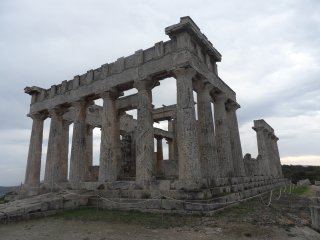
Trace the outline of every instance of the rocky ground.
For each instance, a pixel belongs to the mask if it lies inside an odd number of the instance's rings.
[[[9,240],[34,240],[43,239],[52,240],[57,239],[80,240],[134,239],[173,239],[177,240],[182,239],[275,239],[305,239],[320,240],[320,234],[309,228],[310,223],[309,202],[309,198],[314,196],[314,189],[299,189],[293,194],[282,194],[280,200],[276,200],[279,195],[278,191],[274,193],[271,206],[267,206],[263,203],[268,203],[269,196],[265,195],[262,203],[261,199],[255,199],[217,213],[210,217],[183,215],[157,214],[103,210],[87,208],[65,212],[47,218],[0,225],[0,239]]]

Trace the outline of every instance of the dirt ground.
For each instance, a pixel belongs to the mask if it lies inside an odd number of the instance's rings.
[[[246,223],[234,223],[218,224],[215,226],[177,227],[165,229],[161,228],[156,229],[134,224],[115,224],[98,221],[90,222],[47,218],[3,226],[0,226],[0,239],[7,240],[59,240],[63,239],[74,240],[107,240],[111,239],[116,240],[132,239],[143,240],[147,239],[168,240],[172,239],[176,240],[203,239],[205,240],[210,239],[212,240],[217,239],[225,240],[234,239],[271,239],[275,240],[279,239],[304,239],[315,240],[320,239],[320,234],[305,226],[299,227],[295,226],[286,228],[274,226],[259,226]]]
[[[104,240],[137,239],[141,240],[150,239],[182,240],[197,239],[225,240],[236,239],[268,239],[279,240],[285,239],[300,240],[304,239],[315,240],[320,240],[320,234],[310,228],[309,197],[311,196],[310,191],[301,195],[308,195],[308,197],[299,195],[288,194],[284,194],[279,201],[274,200],[271,206],[266,206],[261,200],[256,199],[225,210],[216,214],[211,217],[183,215],[157,214],[103,210],[89,209],[75,210],[45,218],[15,223],[10,223],[6,225],[0,225],[0,240],[59,240],[63,239],[74,240]],[[269,196],[265,196],[266,201]]]

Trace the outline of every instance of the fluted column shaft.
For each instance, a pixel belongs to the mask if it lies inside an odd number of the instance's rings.
[[[100,156],[99,179],[100,182],[110,181],[116,181],[119,174],[120,168],[120,147],[121,149],[120,140],[120,123],[118,111],[116,107],[115,99],[118,98],[119,94],[117,90],[113,89],[109,91],[107,91],[100,96],[103,98],[103,105],[102,126],[101,139]]]
[[[191,68],[182,68],[174,70],[174,75],[176,79],[177,89],[177,123],[178,149],[179,179],[182,180],[196,182],[201,179],[201,175],[199,155],[199,149],[197,131],[197,127],[195,115],[195,111],[193,93],[193,87],[192,80],[197,72]]]
[[[61,156],[59,161],[60,163],[61,169],[59,173],[59,182],[67,182],[68,180],[68,159],[69,141],[69,125],[72,123],[66,120],[63,120],[62,123],[62,127],[61,146]]]
[[[200,160],[202,177],[211,179],[218,176],[219,168],[214,137],[214,130],[213,117],[211,105],[211,99],[210,92],[212,88],[211,84],[198,82],[196,85],[197,97],[198,119],[199,148],[200,154]]]
[[[161,163],[163,160],[163,150],[162,137],[156,137],[156,144],[157,142],[156,147],[157,147],[156,158],[156,166],[157,174],[162,174],[161,169]]]
[[[172,119],[168,121],[168,131],[173,133],[173,137],[172,139],[168,139],[169,155],[169,159],[172,160],[178,161],[178,151],[177,140],[176,119]]]
[[[72,146],[71,151],[70,169],[70,173],[69,180],[73,188],[79,188],[80,182],[85,180],[85,160],[86,138],[86,113],[88,104],[85,100],[81,100],[73,103],[75,110],[75,116],[73,128]]]
[[[61,171],[62,167],[60,163],[62,149],[63,139],[63,119],[62,117],[63,113],[62,109],[58,108],[54,108],[49,111],[51,118],[49,137],[47,152],[47,156],[45,170],[44,182],[48,187],[53,188],[58,187],[60,182],[61,177]]]
[[[89,167],[93,165],[93,129],[94,127],[87,125],[86,145],[85,154],[85,161],[86,177],[88,177],[88,175]]]
[[[42,114],[34,114],[29,116],[33,119],[31,135],[30,139],[28,156],[27,163],[25,178],[25,184],[29,186],[38,186],[40,183],[41,158],[42,151],[43,131],[43,126],[46,115]]]
[[[157,142],[157,161],[162,161],[163,159],[163,150],[162,137],[158,137],[156,138]]]
[[[261,156],[263,163],[263,175],[268,176],[270,176],[270,166],[269,161],[270,163],[268,149],[268,145],[266,141],[267,135],[268,133],[266,132],[268,131],[263,128],[258,128],[254,127],[253,129],[256,131],[257,137],[258,154]]]
[[[168,159],[170,160],[174,160],[174,154],[173,143],[172,139],[166,139],[168,146]]]
[[[273,147],[272,140],[272,133],[268,133],[266,136],[266,140],[268,148],[268,155],[270,170],[271,176],[275,177],[278,176],[278,171],[277,162]]]
[[[152,86],[148,80],[134,82],[134,87],[138,89],[138,96],[137,119],[137,124],[136,147],[136,181],[139,183],[149,182],[155,174],[154,149],[154,131],[153,126],[152,103]]]
[[[235,176],[245,176],[245,170],[242,151],[241,143],[238,124],[236,113],[236,110],[240,107],[237,103],[233,102],[229,102],[227,105],[227,117],[230,134],[230,142],[231,146],[233,163]]]
[[[231,146],[230,139],[230,133],[228,128],[228,124],[225,104],[227,99],[225,94],[219,93],[214,96],[214,109],[216,140],[217,151],[220,173],[220,177],[230,177],[234,176]]]
[[[275,160],[278,172],[278,177],[283,177],[282,169],[281,164],[279,151],[277,141],[280,139],[275,136],[273,136],[272,139],[272,146],[275,158]]]

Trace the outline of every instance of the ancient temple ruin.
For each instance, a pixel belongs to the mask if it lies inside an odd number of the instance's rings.
[[[35,188],[40,187],[53,189],[67,187],[74,189],[103,189],[114,195],[124,194],[131,198],[142,198],[148,194],[152,196],[157,192],[161,191],[181,199],[190,199],[191,189],[193,198],[209,198],[224,193],[240,193],[251,190],[247,195],[254,194],[253,188],[260,191],[283,183],[277,140],[273,129],[263,120],[254,120],[254,129],[257,133],[258,157],[252,159],[250,154],[243,155],[241,145],[236,110],[240,107],[236,100],[236,93],[218,76],[217,63],[221,61],[221,55],[190,17],[182,17],[179,23],[166,28],[165,33],[170,37],[169,41],[156,43],[153,47],[143,50],[139,50],[127,57],[121,57],[112,63],[104,64],[100,67],[46,89],[34,86],[25,88],[25,92],[32,96],[29,115],[33,120],[25,180],[25,188]],[[152,92],[166,77],[176,81],[177,88],[175,105],[154,108],[152,102]],[[43,125],[46,118],[51,119],[44,177],[43,183],[40,182],[40,176],[43,133]],[[92,128],[101,128],[100,166],[92,166]],[[168,121],[168,131],[154,127],[154,122]],[[168,159],[163,159],[163,144],[164,139],[168,143],[169,153]],[[123,92],[135,88],[138,93],[123,97]],[[125,112],[137,108],[137,120]],[[73,122],[72,142],[69,143],[69,126]],[[94,100],[103,98],[103,106],[94,105]],[[68,153],[68,144],[72,144],[71,153]],[[197,94],[196,100],[193,96],[194,90]],[[156,152],[154,144],[156,138]]]

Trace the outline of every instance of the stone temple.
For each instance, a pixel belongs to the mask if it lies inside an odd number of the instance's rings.
[[[104,64],[100,67],[46,89],[34,86],[25,88],[25,92],[31,96],[31,102],[29,115],[33,120],[25,178],[24,189],[31,191],[65,189],[84,189],[103,192],[104,196],[110,198],[142,199],[154,197],[160,193],[175,199],[208,200],[221,196],[230,196],[230,199],[243,199],[284,184],[276,136],[273,129],[263,120],[255,120],[253,128],[257,133],[258,156],[252,159],[250,153],[243,156],[240,139],[236,111],[240,106],[237,102],[235,92],[218,76],[217,63],[221,61],[221,55],[190,17],[182,17],[179,23],[166,28],[165,33],[170,37],[169,41],[156,43],[146,50],[139,50],[127,57],[122,57],[111,63]],[[176,82],[176,104],[155,109],[152,100],[152,90],[161,84],[161,80],[168,79]],[[51,118],[44,177],[44,181],[40,183],[40,176],[44,119]],[[101,141],[99,166],[93,166],[93,128],[101,128]],[[168,121],[168,130],[154,127],[154,122]],[[168,159],[164,159],[163,148],[164,140],[168,145]],[[132,109],[137,109],[137,119],[125,112]],[[124,91],[136,89],[137,93],[123,97]],[[73,123],[72,143],[69,142],[69,125]],[[103,106],[98,106],[93,102],[98,99],[103,99]],[[71,144],[71,152],[67,151]],[[194,90],[197,96],[194,100]]]

